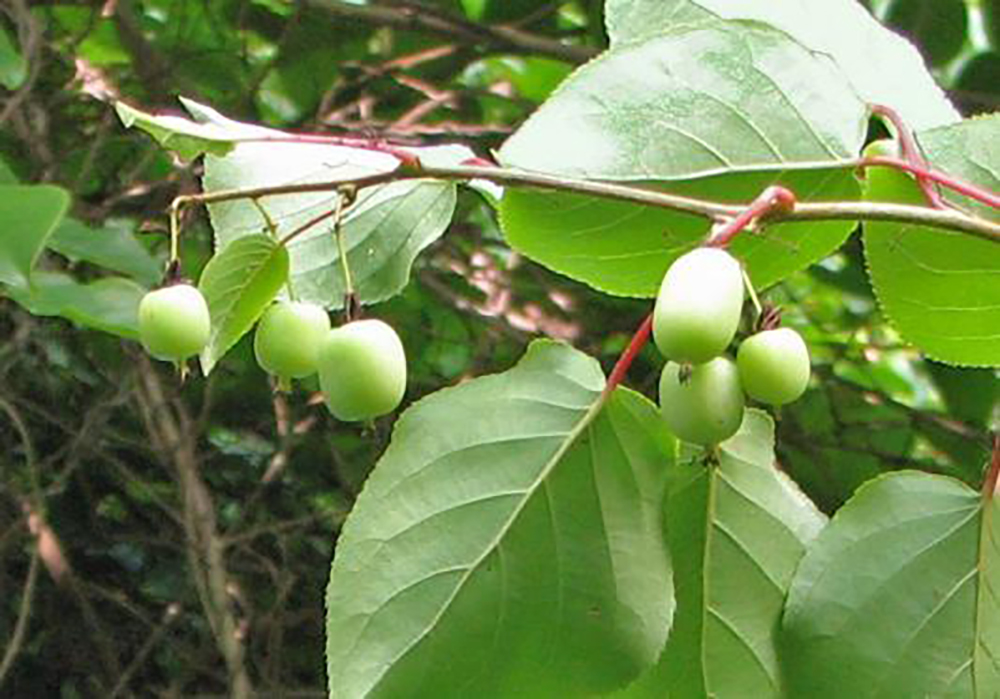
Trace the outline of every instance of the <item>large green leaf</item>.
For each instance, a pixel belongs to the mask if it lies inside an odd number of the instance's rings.
[[[785,598],[797,563],[825,524],[825,518],[775,465],[773,423],[764,412],[749,410],[739,433],[721,446],[718,464],[705,464],[703,457],[679,464],[672,478],[666,505],[666,527],[677,592],[677,607],[670,639],[656,668],[618,697],[632,699],[724,697],[761,699],[783,696],[775,637]]]
[[[667,268],[676,257],[700,243],[709,233],[708,223],[702,218],[651,207],[568,194],[508,189],[501,204],[501,220],[507,240],[517,250],[553,269],[609,293],[628,296],[655,296]],[[744,262],[756,287],[766,287],[822,258],[840,246],[854,227],[854,222],[833,221],[773,225],[758,233],[741,233],[730,247],[731,251]],[[843,200],[856,199],[860,193],[852,173],[842,169],[724,174],[682,183],[672,181],[667,188],[674,193],[736,203],[750,201],[771,183],[779,183],[794,190],[802,201]]]
[[[901,335],[932,358],[959,365],[1000,366],[1000,244],[958,233],[904,223],[870,222],[864,226],[865,253],[874,289],[885,314]],[[1000,190],[1000,115],[921,133],[919,138],[931,162],[953,175],[995,191]],[[921,193],[910,177],[884,167],[869,169],[865,189],[866,200],[924,204]],[[951,197],[954,205],[999,222],[1000,213],[961,197]]]
[[[830,57],[865,102],[892,106],[914,128],[925,129],[958,121],[960,116],[934,81],[917,50],[907,41],[882,27],[857,0],[675,0],[607,0],[606,21],[612,45],[634,42],[688,25],[719,18],[732,21],[748,20],[765,24],[785,32],[810,50]]]
[[[609,400],[602,396],[604,379],[597,362],[563,345],[543,341],[532,344],[523,360],[510,371],[437,392],[409,409],[397,424],[390,447],[373,471],[338,541],[327,596],[327,652],[330,693],[334,698],[367,697],[508,697],[520,699],[585,696],[622,686],[654,661],[665,640],[672,608],[671,575],[661,529],[661,502],[673,444],[654,405],[631,390],[617,389]]]
[[[63,189],[49,185],[0,185],[0,266],[0,282],[13,285],[24,286],[28,284],[34,264],[44,247],[51,232],[62,218],[70,204],[70,194]]]
[[[896,472],[869,482],[839,511],[802,560],[791,587],[783,623],[782,657],[791,696],[839,699],[942,697],[985,699],[1000,696],[1000,607],[996,590],[1000,589],[1000,526],[996,494],[986,499],[966,486],[949,478],[916,472]]]
[[[288,253],[286,248],[267,235],[254,235],[237,239],[223,248],[206,264],[198,285],[209,306],[212,327],[209,342],[200,357],[203,372],[208,375],[216,363],[254,324],[278,294],[288,279]]]
[[[811,166],[849,159],[859,151],[865,135],[866,108],[827,57],[814,54],[781,32],[760,25],[714,22],[613,48],[576,71],[504,145],[499,156],[509,166],[576,177],[623,180],[678,180],[722,172]]]
[[[164,265],[146,249],[136,238],[131,225],[124,222],[110,222],[101,228],[92,228],[72,218],[62,221],[53,232],[47,246],[73,260],[82,260],[118,272],[128,274],[147,286],[155,285],[162,273]]]
[[[110,277],[87,283],[80,282],[65,273],[40,271],[33,274],[29,287],[12,286],[4,289],[7,294],[32,314],[43,316],[60,316],[83,326],[133,339],[138,337],[138,305],[146,289],[128,278]]]
[[[575,73],[502,148],[501,157],[507,165],[570,176],[646,183],[674,193],[745,204],[774,182],[790,187],[802,201],[854,199],[859,195],[850,170],[837,164],[856,155],[865,135],[866,109],[826,57],[812,54],[782,33],[752,24],[727,24],[716,21],[612,49]],[[511,245],[537,261],[609,293],[636,296],[654,296],[669,262],[709,234],[706,220],[670,211],[559,193],[507,191],[501,209],[504,232]],[[844,241],[853,226],[851,222],[776,225],[761,236],[745,235],[732,249],[747,262],[754,283],[765,287],[827,255]]]

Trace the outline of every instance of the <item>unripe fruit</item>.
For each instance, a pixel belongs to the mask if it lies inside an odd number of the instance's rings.
[[[808,349],[803,339],[796,331],[789,328],[778,328],[757,333],[744,341],[739,348],[737,362],[741,384],[748,395],[756,400],[773,405],[781,405],[796,400],[805,391],[810,375],[810,363]]]
[[[678,258],[668,270],[663,280],[654,309],[653,332],[655,343],[665,357],[676,362],[701,363],[720,355],[733,339],[740,319],[744,290],[742,272],[739,262],[724,250],[713,248],[698,248]]]
[[[706,363],[690,366],[690,376],[682,378],[680,365],[671,361],[665,366],[661,376],[659,388],[661,410],[668,428],[679,438],[688,442],[704,445],[716,444],[727,439],[737,432],[743,420],[744,398],[736,366],[728,357],[719,357]]]
[[[148,292],[141,301],[139,307],[139,334],[141,342],[149,354],[161,360],[180,361],[199,353],[206,345],[209,339],[211,325],[209,311],[205,298],[198,289],[189,284],[176,284]]]
[[[370,319],[354,321],[330,331],[322,342],[319,350],[318,369],[320,385],[331,413],[341,421],[358,421],[373,418],[390,412],[398,406],[405,392],[407,371],[404,348],[396,332],[387,324],[379,320]]]
[[[330,331],[330,321],[325,309],[314,303],[280,301],[271,305],[261,318],[255,334],[254,349],[258,364],[266,371],[282,379],[301,378],[316,372],[319,345]]]

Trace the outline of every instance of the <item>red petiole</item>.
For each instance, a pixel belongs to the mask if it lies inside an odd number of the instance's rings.
[[[636,357],[648,341],[651,333],[653,317],[652,312],[643,321],[633,336],[629,344],[616,363],[610,375],[604,391],[606,395],[611,393],[623,380],[628,370]]]
[[[991,192],[922,165],[916,165],[904,159],[885,156],[871,156],[863,159],[860,163],[860,167],[881,166],[893,167],[914,174],[918,180],[932,181],[993,208],[1000,208],[1000,195]]]

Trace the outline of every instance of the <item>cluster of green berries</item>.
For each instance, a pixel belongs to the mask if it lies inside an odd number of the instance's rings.
[[[404,348],[396,332],[382,320],[354,320],[332,330],[326,310],[316,304],[290,301],[277,301],[267,309],[258,323],[254,340],[255,355],[260,366],[278,380],[279,386],[287,386],[292,379],[300,379],[317,373],[326,404],[334,416],[345,421],[367,420],[391,412],[399,405],[405,391],[407,375]],[[139,330],[141,342],[150,355],[162,360],[181,362],[201,352],[209,341],[211,324],[208,306],[202,293],[192,285],[181,283],[154,290],[145,295],[139,305]]]
[[[746,395],[763,403],[781,405],[795,400],[805,391],[810,375],[809,352],[800,335],[789,327],[759,331],[740,344],[735,362],[724,354],[736,334],[744,301],[744,280],[740,263],[727,252],[716,248],[699,248],[678,258],[665,274],[656,302],[653,320],[654,342],[668,361],[662,372],[659,387],[661,409],[669,429],[684,441],[704,445],[716,444],[734,435],[742,424]]]

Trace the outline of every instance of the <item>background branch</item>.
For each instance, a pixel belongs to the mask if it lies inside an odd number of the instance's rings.
[[[306,6],[321,9],[335,16],[398,29],[430,33],[455,41],[493,51],[546,56],[576,64],[582,63],[597,55],[598,50],[589,47],[568,44],[511,27],[480,25],[411,3],[399,3],[391,5],[358,5],[338,0],[306,0]]]

